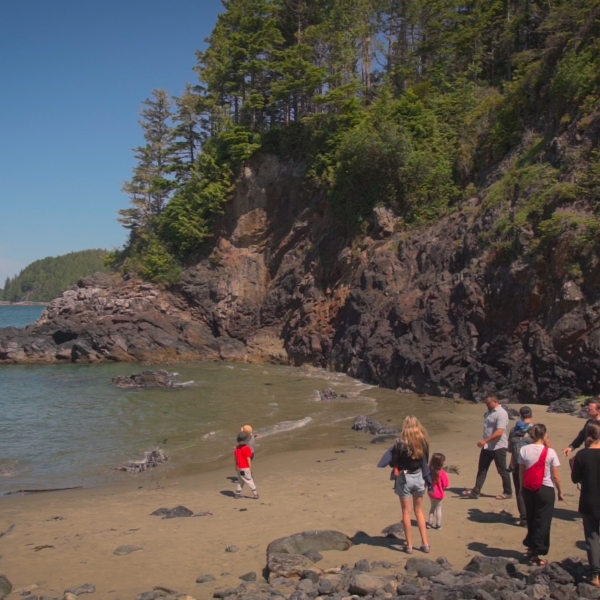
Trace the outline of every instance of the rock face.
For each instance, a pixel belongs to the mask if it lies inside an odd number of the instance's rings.
[[[520,402],[544,402],[600,392],[600,349],[600,278],[589,272],[582,287],[568,277],[558,250],[536,263],[516,260],[508,264],[483,235],[494,228],[502,213],[474,198],[434,225],[414,230],[399,230],[397,218],[388,210],[376,208],[370,229],[362,240],[348,239],[336,229],[323,197],[303,185],[303,165],[263,155],[249,161],[217,230],[212,254],[184,271],[181,284],[168,292],[134,278],[104,275],[85,279],[47,307],[39,322],[23,330],[11,328],[0,330],[0,363],[55,362],[215,360],[270,361],[299,365],[306,363],[343,371],[353,376],[391,388],[429,394],[479,399],[491,393]]]

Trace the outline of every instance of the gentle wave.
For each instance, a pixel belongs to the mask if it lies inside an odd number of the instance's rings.
[[[258,431],[258,432],[261,437],[265,437],[276,434],[290,431],[304,427],[313,421],[313,417],[308,416],[302,419],[294,421],[283,421],[272,426]]]

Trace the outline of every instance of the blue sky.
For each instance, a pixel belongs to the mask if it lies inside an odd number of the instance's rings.
[[[116,210],[127,206],[129,200],[121,191],[121,184],[130,177],[134,162],[131,149],[143,142],[138,116],[141,102],[150,96],[152,89],[163,88],[178,96],[188,81],[194,83],[195,50],[205,47],[204,40],[209,35],[222,8],[220,0],[104,0],[97,2],[74,0],[4,0],[0,7],[0,286],[33,260],[89,248],[113,248],[124,244],[126,233],[116,220]]]

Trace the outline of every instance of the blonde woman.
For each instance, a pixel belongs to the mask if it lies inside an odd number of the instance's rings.
[[[411,515],[411,498],[422,543],[420,550],[426,553],[431,552],[427,537],[426,522],[423,507],[423,500],[426,490],[431,485],[431,480],[428,467],[429,455],[428,433],[415,416],[407,416],[404,420],[401,433],[392,451],[392,458],[390,463],[396,475],[395,492],[400,498],[406,542],[403,550],[408,554],[413,553]]]

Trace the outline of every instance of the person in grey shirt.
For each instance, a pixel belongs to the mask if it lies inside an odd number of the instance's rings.
[[[470,490],[465,490],[461,495],[471,498],[478,498],[485,481],[489,467],[494,462],[503,484],[503,493],[495,499],[507,499],[512,497],[512,491],[510,474],[507,470],[506,460],[508,447],[508,432],[509,416],[496,397],[488,397],[485,401],[488,410],[484,416],[484,426],[483,439],[477,442],[480,452],[478,468],[475,486]]]

